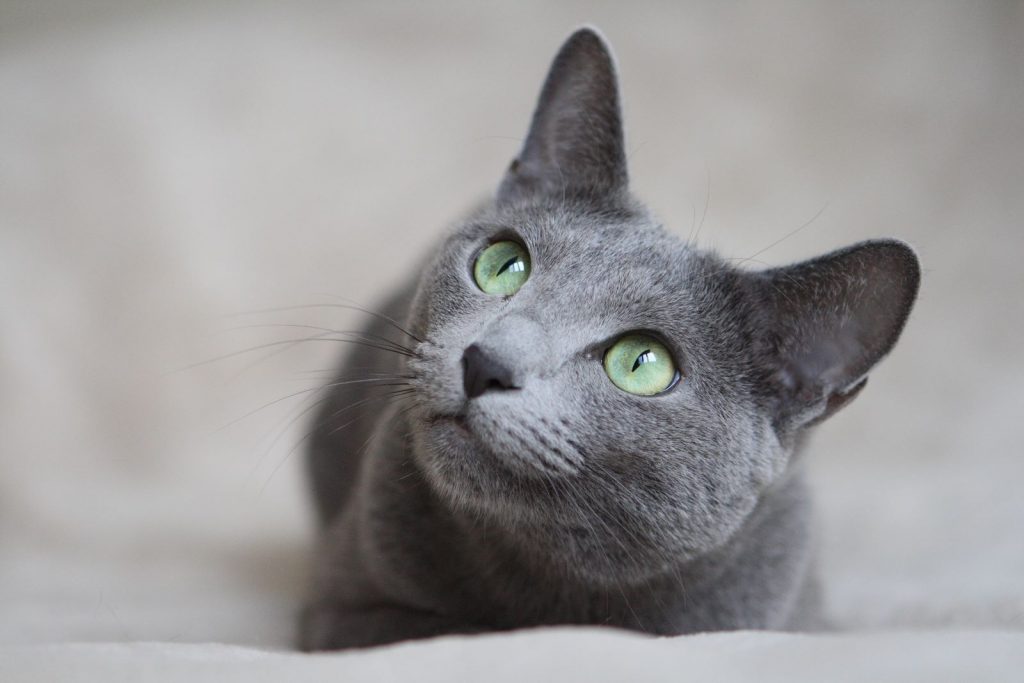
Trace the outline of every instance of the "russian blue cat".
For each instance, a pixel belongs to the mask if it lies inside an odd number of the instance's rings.
[[[863,242],[796,265],[752,271],[695,248],[664,229],[630,194],[615,66],[608,47],[596,31],[584,28],[570,36],[551,66],[522,149],[505,174],[493,199],[461,223],[368,327],[325,394],[307,459],[321,528],[309,601],[301,619],[301,646],[313,650],[367,646],[414,638],[552,624],[603,624],[663,635],[726,629],[808,629],[820,624],[807,492],[801,474],[800,446],[808,430],[850,402],[864,388],[868,371],[896,344],[918,291],[920,272],[915,252],[897,240]]]

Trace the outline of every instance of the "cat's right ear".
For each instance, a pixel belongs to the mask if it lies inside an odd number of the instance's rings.
[[[498,203],[516,201],[544,195],[552,196],[581,195],[597,198],[617,197],[625,192],[628,182],[619,92],[614,60],[604,39],[593,28],[581,28],[571,35],[555,57],[541,92],[524,146],[506,173],[497,193]]]

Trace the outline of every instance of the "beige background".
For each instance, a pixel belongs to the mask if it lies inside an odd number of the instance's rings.
[[[0,640],[146,640],[287,646],[305,569],[309,527],[296,452],[305,427],[286,423],[301,407],[301,395],[229,424],[256,407],[314,384],[338,351],[330,344],[304,344],[250,366],[260,352],[181,370],[187,365],[297,334],[286,328],[242,328],[254,324],[354,324],[358,318],[330,308],[237,316],[244,311],[349,299],[371,306],[411,269],[453,218],[493,188],[522,135],[548,61],[570,29],[586,20],[603,29],[620,59],[634,187],[679,235],[686,236],[710,199],[699,242],[726,255],[780,264],[870,237],[895,236],[915,244],[926,268],[921,298],[903,339],[859,400],[819,431],[811,458],[822,514],[823,567],[834,613],[849,627],[946,625],[1024,628],[1024,452],[1023,276],[1019,264],[1024,241],[1024,5],[1011,2],[827,4],[497,4],[185,3],[0,3]],[[824,209],[808,227],[765,250]]]

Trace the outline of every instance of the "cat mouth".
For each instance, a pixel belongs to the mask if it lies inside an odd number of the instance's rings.
[[[503,429],[484,415],[470,415],[460,413],[431,415],[425,421],[429,427],[443,431],[463,442],[469,451],[485,455],[487,459],[509,474],[534,479],[543,477],[547,478],[578,474],[581,463],[575,458],[569,458],[558,448],[544,442],[543,436],[529,426],[519,425],[514,429]]]
[[[464,414],[438,414],[426,417],[425,421],[428,427],[443,426],[447,425],[468,436],[472,435],[471,431]]]

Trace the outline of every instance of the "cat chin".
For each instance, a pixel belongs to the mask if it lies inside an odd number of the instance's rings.
[[[508,428],[492,417],[488,411],[476,409],[463,414],[434,416],[425,419],[434,440],[451,449],[451,457],[463,460],[467,469],[485,469],[487,476],[496,477],[500,483],[507,486],[511,480],[549,481],[579,474],[580,461],[567,458],[561,449],[552,450],[530,433]]]
[[[464,416],[449,415],[422,418],[425,429],[417,430],[413,453],[430,485],[456,509],[511,523],[528,521],[537,522],[550,519],[552,481],[567,480],[572,476],[569,472],[536,462],[529,453],[499,451],[477,434]]]
[[[685,523],[665,529],[651,524],[651,518],[681,514],[681,510],[650,510],[645,524],[635,516],[622,525],[629,513],[622,510],[602,510],[599,503],[585,494],[593,485],[585,473],[558,478],[538,473],[537,466],[497,454],[483,444],[463,417],[432,417],[420,433],[413,451],[430,486],[456,511],[493,521],[513,538],[520,536],[530,554],[543,557],[558,573],[592,585],[625,585],[661,574],[718,548],[729,539],[732,530],[708,528],[702,520],[691,519],[699,529]]]
[[[456,473],[482,483],[489,483],[495,487],[506,488],[528,481],[538,482],[569,473],[565,470],[555,467],[527,450],[517,449],[502,449],[492,440],[474,430],[465,416],[453,416],[434,419],[429,422],[429,435],[428,440],[437,444],[436,455],[452,462],[445,468],[450,473]]]

